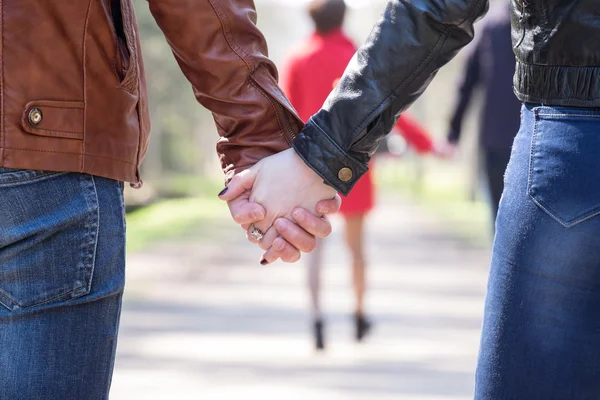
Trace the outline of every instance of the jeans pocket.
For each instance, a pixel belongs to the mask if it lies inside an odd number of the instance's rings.
[[[529,171],[528,193],[534,202],[550,216],[565,227],[569,228],[600,214],[600,110],[563,107],[544,107],[535,108],[535,123],[532,138]]]
[[[99,223],[99,210],[94,178],[85,174],[0,169],[0,303],[10,310],[28,309],[43,304],[57,302],[79,297],[89,293],[91,285]]]

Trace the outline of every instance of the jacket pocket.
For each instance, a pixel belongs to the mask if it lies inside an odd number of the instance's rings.
[[[537,205],[563,226],[569,228],[600,214],[600,134],[600,110],[563,107],[539,107],[534,110],[535,116],[534,130],[532,138],[528,185],[528,194]]]
[[[129,0],[111,0],[111,14],[117,50],[116,69],[117,74],[121,82],[121,87],[131,92],[136,91],[138,78],[137,67],[137,56],[136,31],[134,21],[133,8]]]
[[[78,140],[83,140],[84,136],[84,103],[75,101],[71,102],[59,101],[41,101],[31,101],[26,105],[22,115],[21,122],[22,128],[28,133],[40,136],[55,137]]]
[[[89,293],[91,285],[99,223],[98,204],[94,180],[91,175],[21,170],[0,169],[0,304],[12,311],[27,309],[44,304],[63,302]]]

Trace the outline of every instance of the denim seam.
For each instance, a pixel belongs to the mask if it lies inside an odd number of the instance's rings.
[[[539,116],[548,117],[548,116],[555,117],[583,117],[600,118],[600,115],[590,114],[553,114],[539,113]]]
[[[18,309],[26,310],[35,307],[49,303],[70,295],[77,291],[82,289],[86,285],[82,285],[67,292],[46,300],[28,306],[24,306],[19,302],[13,299],[9,296],[4,291],[0,290],[0,296],[6,298],[11,304],[12,302],[12,307],[6,304],[0,300],[0,303],[10,310],[14,310],[16,308],[13,306],[18,306]]]
[[[6,184],[25,182],[30,182],[38,179],[39,178],[46,178],[58,175],[63,175],[68,173],[66,172],[61,173],[59,172],[47,172],[45,173],[39,174],[31,176],[25,176],[21,178],[7,181],[4,181],[0,179],[0,187]]]
[[[82,183],[86,181],[90,183],[86,184],[82,184],[88,206],[89,216],[85,228],[89,231],[87,244],[82,241],[82,247],[84,247],[82,254],[82,266],[78,268],[77,275],[76,286],[72,289],[48,299],[43,300],[27,306],[9,296],[6,292],[0,289],[0,304],[12,311],[19,309],[26,310],[56,301],[66,297],[77,298],[89,293],[95,264],[95,260],[99,231],[99,220],[100,216],[98,195],[93,175],[81,175]],[[39,175],[35,177],[47,177],[53,174],[49,174]],[[57,173],[61,175],[68,173]],[[85,291],[81,294],[82,289]]]
[[[600,118],[600,116],[567,114],[544,114],[539,112],[540,108],[539,107],[534,109],[534,127],[530,147],[530,156],[527,193],[528,197],[549,216],[562,226],[568,229],[600,214],[600,209],[597,207],[579,217],[569,220],[565,220],[559,216],[559,213],[551,207],[535,197],[532,191],[533,169],[535,145],[538,134],[538,122],[541,116],[586,116],[584,117],[590,116]]]
[[[77,290],[85,289],[79,296],[76,292],[74,296],[78,297],[89,293],[94,270],[98,236],[100,212],[99,207],[99,201],[94,177],[91,175],[83,175],[82,178],[86,184],[84,188],[86,192],[86,199],[90,213],[86,227],[88,239],[82,252],[83,259],[82,266],[79,271],[79,279],[82,283]]]

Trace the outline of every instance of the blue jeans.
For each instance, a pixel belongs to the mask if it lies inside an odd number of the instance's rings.
[[[498,214],[476,381],[475,398],[479,400],[600,400],[600,109],[590,109],[525,105],[522,110],[521,129],[516,138],[505,178],[505,187]]]
[[[0,168],[0,399],[21,400],[93,400],[107,399],[112,375],[124,282],[125,250],[125,226],[122,183],[82,174],[15,170]]]

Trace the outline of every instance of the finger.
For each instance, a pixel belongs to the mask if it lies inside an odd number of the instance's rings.
[[[337,194],[333,199],[324,200],[317,203],[316,211],[320,213],[326,215],[328,214],[332,214],[336,212],[340,209],[342,202],[341,195]]]
[[[275,240],[279,235],[278,231],[277,230],[274,226],[271,226],[265,233],[262,240],[260,240],[259,245],[259,247],[263,250],[267,250],[272,247],[273,243]]]
[[[298,250],[281,238],[279,237],[275,239],[272,247],[264,254],[261,260],[261,264],[264,265],[270,264],[281,258],[282,261],[290,263],[296,262],[301,259],[301,254]]]
[[[218,195],[221,200],[230,201],[242,195],[243,193],[252,189],[255,180],[258,173],[259,168],[256,166],[249,169],[243,171],[235,175],[222,191]]]
[[[286,218],[280,218],[274,222],[275,227],[280,236],[296,249],[306,253],[311,252],[316,248],[316,240],[315,236],[310,234],[305,230]]]
[[[246,224],[252,224],[263,220],[266,215],[266,211],[263,207],[256,203],[250,202],[247,197],[243,196],[228,202],[228,206],[232,217],[235,222],[241,225]]]
[[[295,208],[292,213],[292,217],[299,227],[303,229],[311,235],[316,236],[314,237],[324,238],[330,235],[332,231],[332,227],[330,222],[328,219],[321,217],[317,217],[311,213],[301,208]]]

